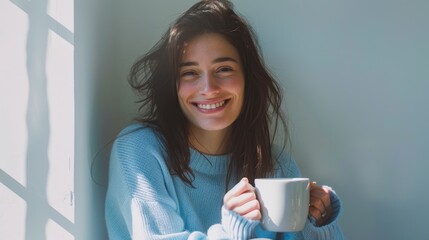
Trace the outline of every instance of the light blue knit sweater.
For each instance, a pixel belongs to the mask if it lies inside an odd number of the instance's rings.
[[[229,155],[216,156],[204,155],[190,148],[191,153],[190,166],[194,170],[195,177],[193,184],[195,188],[189,187],[178,177],[170,174],[165,162],[166,153],[160,140],[160,136],[150,127],[143,128],[141,124],[133,124],[122,131],[113,146],[110,159],[109,180],[105,211],[109,238],[113,240],[138,239],[247,239],[257,237],[262,237],[282,239],[343,239],[337,220],[341,209],[340,202],[335,194],[331,195],[334,216],[329,224],[322,227],[315,227],[310,218],[302,232],[294,233],[273,233],[262,230],[259,226],[259,221],[248,220],[222,207],[222,203],[225,192],[224,186],[228,163],[230,159]],[[281,154],[281,165],[276,172],[276,177],[297,177],[301,174],[294,161],[285,154]],[[236,183],[231,183],[229,187],[233,187]]]

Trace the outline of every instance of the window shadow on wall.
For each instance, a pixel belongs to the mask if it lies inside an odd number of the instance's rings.
[[[3,170],[0,170],[0,182],[26,202],[25,240],[43,239],[47,239],[47,225],[50,220],[68,232],[68,235],[75,236],[75,224],[65,216],[49,204],[47,192],[48,175],[50,170],[49,159],[48,153],[49,149],[51,130],[47,77],[46,69],[48,41],[48,32],[53,31],[69,43],[73,44],[73,33],[47,14],[48,0],[33,0],[29,1],[19,0],[11,0],[10,2],[18,7],[28,15],[28,29],[26,45],[26,65],[28,80],[28,100],[26,116],[27,136],[26,171],[26,186],[24,186]]]
[[[47,95],[47,90],[46,61],[48,29],[42,14],[46,14],[47,0],[40,0],[36,2],[32,1],[28,12],[29,26],[27,40],[27,60],[26,64],[27,68],[29,85],[29,92],[27,114],[26,118],[28,139],[27,146],[27,162],[26,166],[27,182],[27,191],[29,191],[31,197],[26,200],[27,204],[26,225],[25,239],[46,239],[46,226],[49,216],[46,215],[47,211],[47,176],[49,169],[48,153],[50,129],[49,118],[49,109]]]

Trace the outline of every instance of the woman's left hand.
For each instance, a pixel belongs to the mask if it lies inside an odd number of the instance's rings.
[[[325,225],[327,221],[331,218],[332,212],[330,198],[330,194],[331,188],[324,186],[319,186],[314,182],[310,182],[310,200],[309,213],[316,221],[317,226],[321,226]]]

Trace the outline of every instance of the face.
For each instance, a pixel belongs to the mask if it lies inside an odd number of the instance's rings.
[[[240,57],[237,51],[225,38],[218,34],[209,33],[198,36],[186,43],[180,65],[177,89],[179,103],[182,111],[189,121],[190,125],[191,131],[228,131],[231,125],[237,118],[240,113],[243,104],[244,94],[244,76]]]

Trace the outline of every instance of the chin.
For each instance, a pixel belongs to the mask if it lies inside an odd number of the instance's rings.
[[[232,125],[232,123],[218,123],[214,124],[212,123],[210,124],[202,124],[198,125],[198,128],[205,131],[221,131],[229,129]]]

